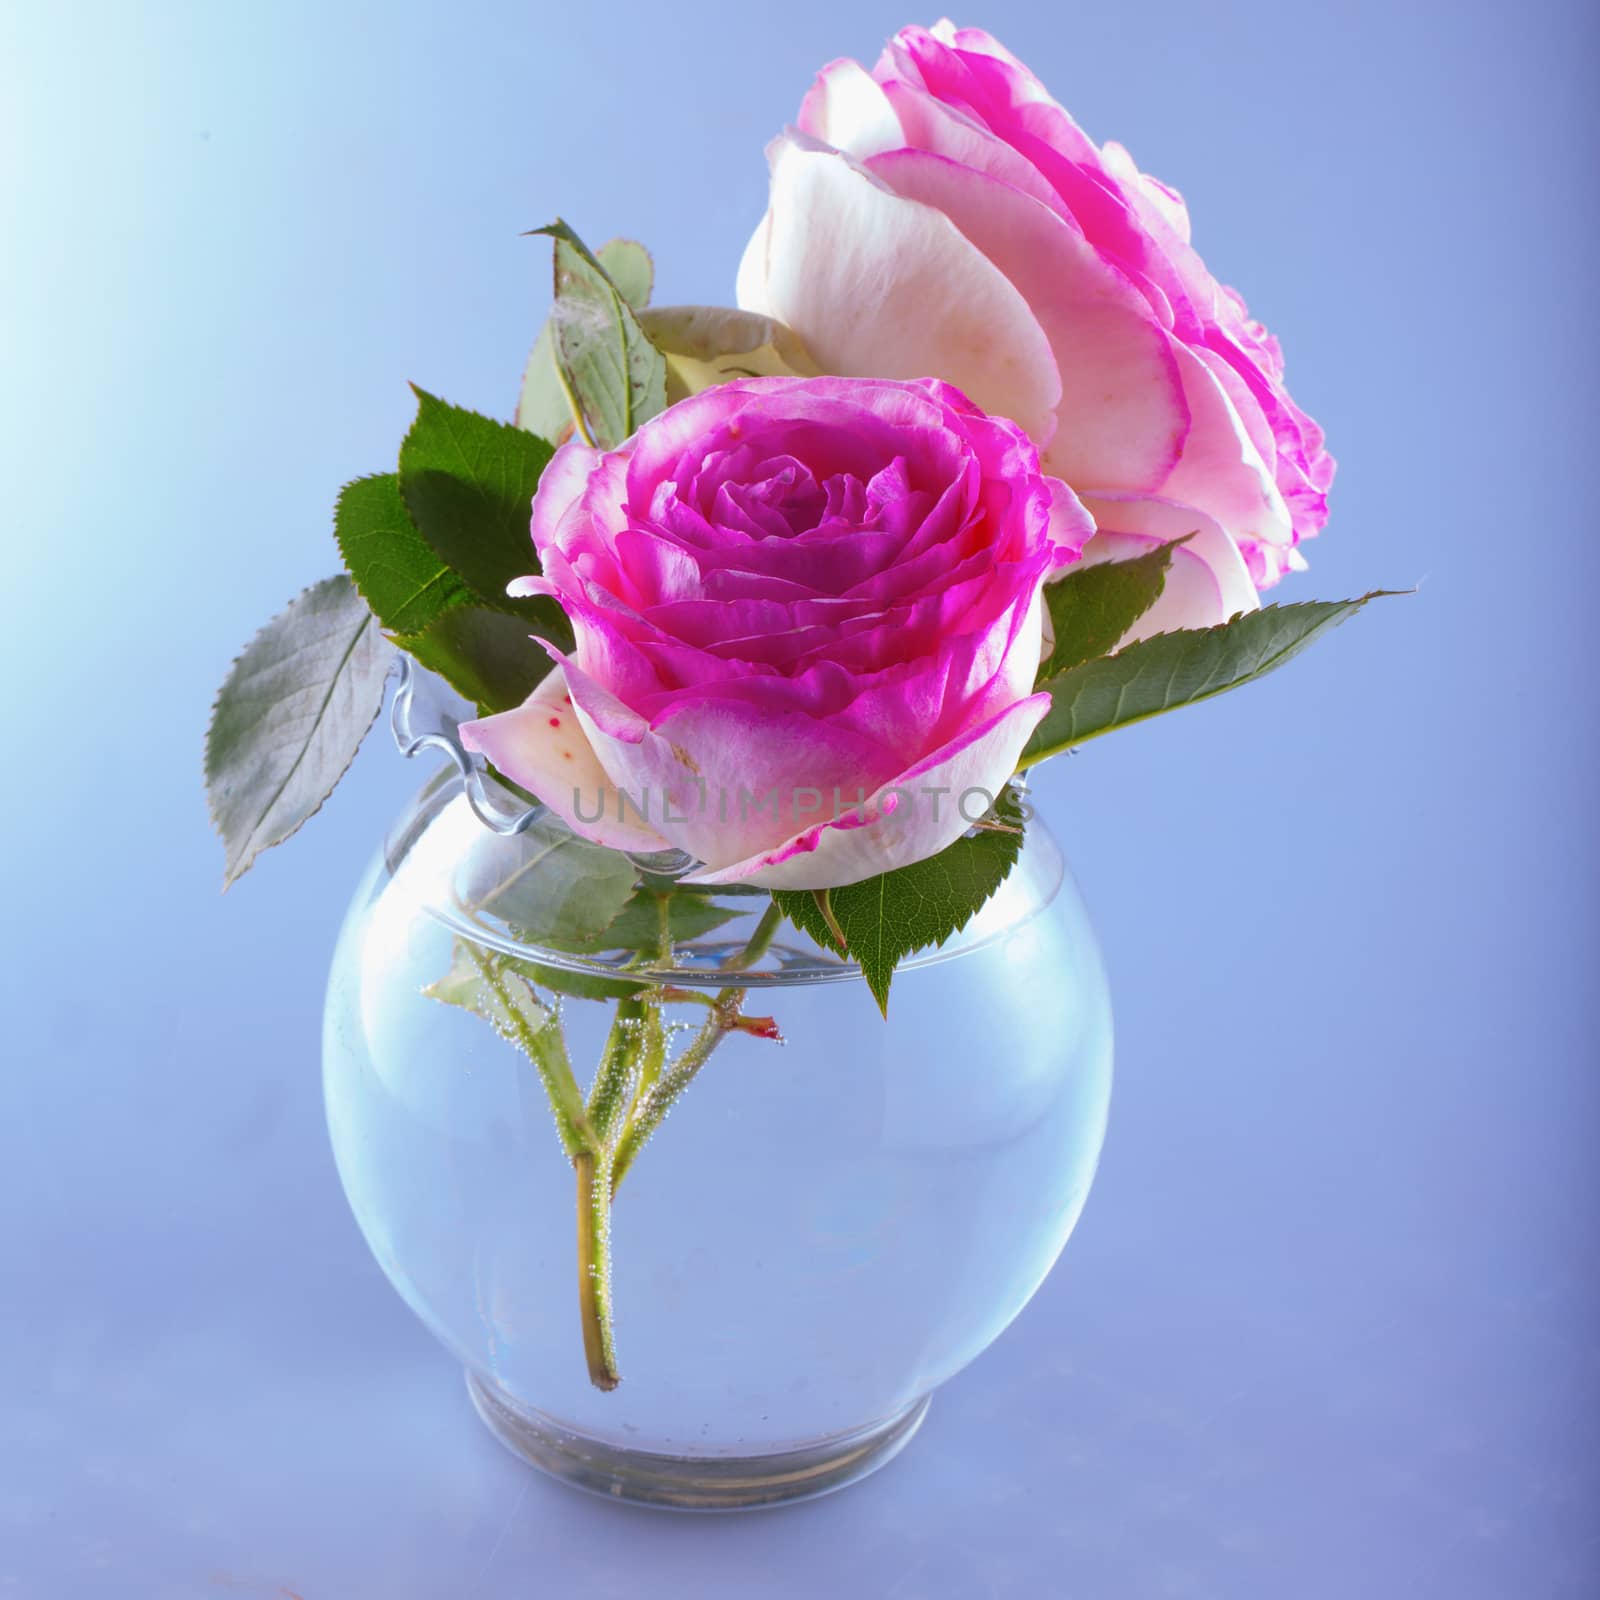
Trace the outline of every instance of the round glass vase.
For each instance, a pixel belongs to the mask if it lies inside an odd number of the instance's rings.
[[[332,965],[325,1020],[325,1094],[333,1148],[349,1202],[373,1253],[403,1298],[462,1364],[480,1416],[516,1454],[570,1483],[631,1501],[693,1509],[735,1509],[797,1499],[842,1486],[890,1459],[917,1429],[933,1389],[976,1357],[1022,1309],[1056,1260],[1085,1202],[1103,1138],[1111,1076],[1111,1017],[1102,963],[1083,905],[1046,826],[1030,821],[1018,863],[966,929],[896,971],[885,1019],[860,972],[781,920],[767,895],[690,890],[580,841],[548,814],[510,836],[481,824],[482,776],[450,772],[430,783],[400,819],[354,896]],[[613,1130],[597,1161],[573,1150],[572,1114]],[[564,1061],[579,1091],[578,1114],[552,1081]]]

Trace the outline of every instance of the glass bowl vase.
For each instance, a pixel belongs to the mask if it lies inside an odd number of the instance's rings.
[[[324,1041],[326,1107],[338,1172],[363,1235],[399,1294],[462,1364],[482,1419],[518,1455],[573,1484],[629,1500],[694,1509],[733,1509],[801,1498],[842,1486],[890,1459],[915,1432],[935,1388],[982,1352],[1021,1310],[1055,1262],[1085,1203],[1103,1138],[1111,1077],[1111,1016],[1103,968],[1087,915],[1048,828],[1032,820],[1017,865],[964,931],[899,968],[884,1018],[859,971],[777,917],[767,895],[689,890],[645,866],[585,844],[547,814],[511,830],[483,826],[485,778],[461,765],[431,781],[401,817],[356,891],[331,964]],[[564,1060],[594,1111],[620,1053],[634,1063],[615,1087],[639,1122],[599,1164],[574,1156],[548,1077]]]

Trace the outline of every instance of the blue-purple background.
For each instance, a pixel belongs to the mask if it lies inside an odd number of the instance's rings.
[[[1218,1600],[1558,1597],[1600,1593],[1595,1084],[1594,12],[1575,3],[1061,5],[994,0],[974,14],[1035,66],[1087,126],[1187,193],[1203,254],[1285,341],[1294,389],[1342,458],[1332,524],[1288,598],[1422,583],[1420,596],[1377,607],[1267,685],[1095,745],[1042,780],[1103,935],[1120,1013],[1119,1087],[1100,1182],[1068,1255],[1016,1328],[941,1395],[916,1446],[883,1475],[837,1499],[769,1516],[691,1523],[579,1499],[506,1458],[470,1413],[455,1369],[388,1290],[344,1209],[321,1126],[317,1057],[322,978],[343,900],[387,817],[418,777],[377,740],[326,812],[223,902],[199,786],[199,743],[211,694],[239,643],[298,588],[333,569],[328,510],[342,480],[391,463],[416,380],[459,402],[507,415],[546,291],[546,248],[517,234],[561,211],[594,240],[627,230],[656,248],[662,300],[723,301],[765,191],[761,148],[829,56],[866,55],[907,15],[880,0],[684,5],[144,4],[17,4],[0,15],[6,721],[0,1167],[0,1595],[26,1597],[661,1595],[1214,1597]]]

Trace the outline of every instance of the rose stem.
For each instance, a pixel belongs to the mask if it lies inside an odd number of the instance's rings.
[[[742,989],[725,989],[718,994],[710,1013],[681,1055],[648,1087],[642,1085],[615,1147],[610,1174],[612,1196],[638,1153],[659,1126],[669,1110],[728,1033],[734,1030],[746,992]],[[745,946],[722,963],[722,970],[733,972],[747,969],[767,951],[782,921],[782,913],[775,901],[770,901]]]
[[[586,1108],[586,1114],[597,1147],[611,1144],[613,1130],[629,1101],[642,1041],[644,1004],[638,995],[630,995],[617,1000],[615,1015],[590,1092]]]
[[[614,1390],[618,1384],[611,1311],[609,1244],[610,1161],[603,1152],[599,1158],[587,1149],[572,1157],[577,1183],[578,1258],[580,1311],[585,1355],[591,1383],[602,1391]]]
[[[491,990],[507,1020],[517,1043],[533,1062],[543,1083],[564,1151],[572,1157],[592,1139],[582,1098],[567,1054],[559,1020],[548,1007],[544,1024],[534,1029],[514,1002],[500,975],[495,957],[468,942],[466,949],[484,984]]]
[[[721,963],[722,970],[735,971],[745,970],[764,955],[769,947],[783,919],[783,914],[775,901],[770,900],[749,940],[741,950]]]
[[[629,1104],[647,1036],[642,999],[635,995],[620,999],[585,1109],[587,1141],[572,1157],[577,1181],[577,1231],[580,1315],[590,1380],[601,1390],[613,1390],[619,1381],[616,1363],[611,1291],[610,1210],[613,1134]]]

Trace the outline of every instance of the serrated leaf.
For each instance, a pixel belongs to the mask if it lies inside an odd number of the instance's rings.
[[[886,1015],[891,978],[899,962],[922,947],[941,946],[980,910],[1014,867],[1022,846],[1021,816],[1009,790],[997,805],[998,820],[1005,826],[966,835],[935,856],[866,880],[827,891],[829,907],[847,945],[848,953],[860,966],[872,992]],[[807,891],[774,891],[774,899],[789,917],[826,947],[837,947],[832,937],[818,938],[815,925],[826,927],[821,908]]]
[[[815,376],[819,370],[797,335],[784,324],[756,313],[716,307],[680,306],[648,309],[640,314],[641,327],[666,360],[666,397],[669,404],[738,377],[774,375]]]
[[[1110,652],[1161,596],[1175,547],[1185,541],[1175,541],[1128,560],[1075,565],[1063,576],[1046,585],[1043,592],[1054,636],[1050,654],[1042,661],[1035,682],[1041,687],[1052,677]]]
[[[526,619],[471,604],[444,611],[423,632],[399,637],[394,641],[423,665],[439,674],[485,715],[518,707],[552,668],[551,658],[532,636]],[[570,634],[564,630],[552,640],[564,648],[570,647]]]
[[[453,570],[483,605],[528,619],[533,632],[558,625],[559,608],[545,598],[510,599],[504,591],[512,579],[539,571],[530,531],[531,501],[552,448],[531,433],[449,404],[417,388],[418,413],[399,451],[399,486],[404,505],[417,531],[444,564]]]
[[[1088,661],[1041,685],[1051,693],[1053,705],[1023,751],[1020,770],[1103,733],[1223,693],[1274,670],[1371,601],[1394,592],[1376,591],[1358,599],[1267,607],[1212,628],[1159,634],[1127,646],[1114,655]]]
[[[835,936],[820,903],[820,896],[828,891],[792,890],[774,890],[771,895],[779,908],[800,931],[810,936],[820,948],[832,951],[842,956],[848,953]]]
[[[348,767],[381,706],[394,651],[350,579],[341,574],[308,588],[258,633],[233,664],[214,705],[206,740],[205,769],[211,818],[226,848],[225,887],[235,881],[262,851],[290,837],[321,806]]]
[[[665,361],[644,333],[631,307],[592,253],[563,221],[532,231],[554,238],[554,350],[559,370],[585,436],[601,448],[615,448],[666,405]]]
[[[553,320],[547,316],[528,358],[514,420],[517,426],[558,444],[572,429],[574,418],[569,399],[556,365]],[[630,307],[637,311],[647,305],[653,285],[653,264],[646,248],[635,241],[619,238],[600,246],[595,255]]]
[[[347,570],[375,616],[390,633],[407,634],[424,630],[447,609],[471,598],[471,592],[415,528],[402,497],[396,472],[356,479],[342,489],[335,507],[335,537]]]

